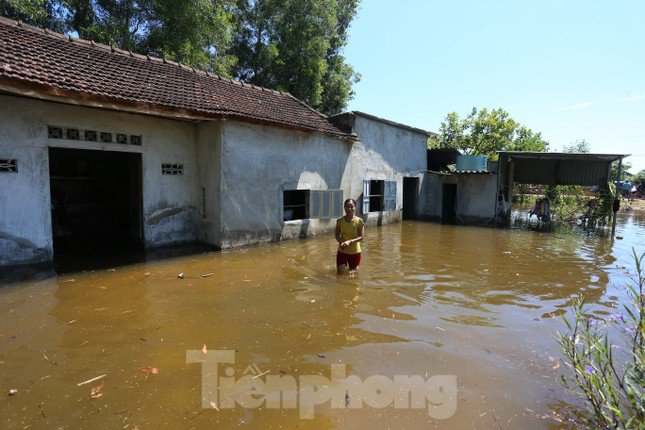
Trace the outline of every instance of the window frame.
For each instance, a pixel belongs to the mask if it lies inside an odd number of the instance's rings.
[[[283,222],[294,221],[298,221],[305,220],[310,218],[310,194],[311,190],[307,189],[284,189],[282,193],[282,216]],[[286,193],[304,193],[304,203],[291,204],[287,204]],[[295,211],[298,207],[304,209],[304,217],[300,218],[301,217],[296,218],[295,216],[296,212]],[[294,210],[294,218],[286,219],[286,214],[287,210]]]
[[[365,179],[363,183],[362,213],[365,214],[372,212],[396,211],[397,187],[397,181],[378,179]],[[378,185],[377,194],[374,194],[374,185]]]

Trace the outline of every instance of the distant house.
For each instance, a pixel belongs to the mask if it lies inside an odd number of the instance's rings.
[[[148,57],[54,33],[0,17],[0,200],[0,266],[52,260],[56,254],[112,246],[154,247],[176,243],[201,242],[222,248],[310,235],[333,230],[345,198],[357,199],[360,213],[370,225],[423,216],[430,204],[424,191],[427,132],[358,112],[327,118],[288,94],[248,85],[161,59]]]

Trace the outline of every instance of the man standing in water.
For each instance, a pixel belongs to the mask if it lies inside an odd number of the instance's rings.
[[[339,246],[336,258],[337,264],[337,275],[343,275],[346,266],[349,266],[350,271],[356,270],[360,263],[361,255],[361,250],[360,243],[363,239],[364,235],[364,224],[363,220],[355,215],[356,207],[356,201],[353,199],[347,199],[344,203],[344,207],[345,215],[337,220],[335,235],[338,242]]]

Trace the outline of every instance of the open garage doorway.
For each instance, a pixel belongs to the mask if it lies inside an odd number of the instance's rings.
[[[55,148],[49,148],[49,166],[52,215],[52,232],[54,244],[54,258],[57,265],[78,257],[115,254],[124,251],[140,251],[143,243],[142,216],[141,154],[134,153]]]

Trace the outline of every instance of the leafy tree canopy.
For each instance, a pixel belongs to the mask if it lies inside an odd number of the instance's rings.
[[[618,178],[618,161],[612,163],[610,170],[610,179],[613,180],[623,181],[631,177],[633,173],[629,173],[632,168],[632,163],[623,160],[620,178]]]
[[[0,0],[0,13],[6,17],[22,20],[27,23],[102,43],[114,45],[126,50],[168,58],[187,65],[232,77],[254,84],[289,92],[325,114],[339,113],[354,95],[352,87],[361,77],[345,60],[341,52],[347,43],[347,31],[361,0]]]
[[[341,52],[347,42],[347,30],[357,11],[359,0],[238,0],[234,15],[237,29],[231,51],[238,60],[233,73],[243,80],[258,85],[287,91],[326,114],[340,113],[354,94],[351,86],[361,78],[346,62]]]
[[[549,143],[542,138],[541,133],[536,133],[512,119],[506,111],[501,108],[490,110],[486,108],[479,110],[474,106],[471,113],[463,119],[455,112],[449,113],[441,125],[438,138],[429,140],[429,147],[447,147],[454,148],[466,155],[485,155],[494,161],[497,157],[496,151],[508,150],[513,151],[531,151],[542,152],[548,150]]]
[[[634,185],[638,186],[645,187],[645,169],[642,169],[641,171],[636,174],[632,175],[629,179]]]
[[[590,148],[590,144],[584,139],[578,139],[570,144],[563,147],[563,153],[589,153],[591,152]]]

